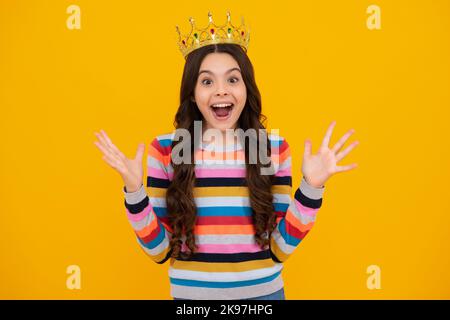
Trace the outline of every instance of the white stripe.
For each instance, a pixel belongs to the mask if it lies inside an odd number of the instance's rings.
[[[197,197],[194,199],[197,206],[200,207],[207,207],[228,206],[236,207],[243,206],[250,207],[250,201],[249,197],[228,196],[230,197]]]
[[[230,160],[222,159],[218,158],[218,159],[211,160],[199,159],[195,159],[195,164],[217,165],[219,164],[224,165],[237,165],[244,164],[245,166],[245,160]]]
[[[205,160],[203,162],[199,161],[200,162],[196,165],[196,169],[214,169],[212,170],[219,169],[245,169],[246,167],[245,163],[237,164],[235,163],[231,164],[221,163],[217,164],[209,163]]]
[[[274,240],[278,246],[284,254],[289,255],[296,249],[296,246],[293,246],[286,243],[279,230],[279,224],[276,229],[272,232],[271,236]],[[276,256],[276,251],[275,254]]]
[[[295,202],[293,202],[298,200],[294,200],[291,204],[289,208],[292,213],[297,220],[301,221],[301,223],[305,225],[316,220],[316,216],[311,216],[302,214],[298,209],[298,208]]]
[[[280,164],[277,164],[278,168],[278,170],[283,170],[287,169],[291,167],[292,158],[293,157],[289,156]]]
[[[291,195],[287,194],[285,194],[273,193],[273,203],[279,203],[290,204],[292,200]]]
[[[150,197],[150,202],[153,208],[154,207],[167,207],[166,200],[166,198],[162,197]]]
[[[169,244],[169,242],[167,237],[167,233],[166,231],[166,236],[162,242],[159,245],[152,249],[149,249],[145,247],[140,243],[138,239],[137,240],[139,244],[147,254],[151,256],[155,256],[159,254],[168,248]]]
[[[182,279],[202,281],[217,282],[223,282],[242,281],[258,279],[270,276],[279,271],[283,269],[283,264],[277,262],[273,267],[257,269],[247,271],[239,272],[213,272],[195,271],[176,269],[171,266],[169,268],[169,277],[173,278]]]
[[[271,294],[283,288],[284,284],[281,274],[270,282],[250,286],[229,288],[215,288],[197,287],[173,285],[170,286],[171,290],[170,292],[173,297],[200,300],[220,300],[243,299],[251,298]]]
[[[212,234],[214,235],[195,235],[195,239],[196,243],[201,245],[204,244],[227,244],[231,245],[236,244],[256,244],[255,235],[218,235]],[[184,240],[187,238],[185,236],[181,238]]]
[[[135,231],[140,231],[152,222],[155,216],[156,215],[152,212],[149,212],[149,214],[139,221],[134,221],[130,219],[129,220],[132,226]]]
[[[285,139],[281,136],[276,134],[272,134],[272,133],[267,136],[269,136],[269,140],[277,141],[281,141]]]
[[[164,140],[168,139],[173,140],[174,134],[175,136],[175,130],[174,132],[166,134],[160,135],[157,136],[157,139],[160,140]]]
[[[150,167],[157,169],[164,169],[165,171],[165,168],[164,164],[154,157],[150,155],[148,155],[147,160],[147,166]]]

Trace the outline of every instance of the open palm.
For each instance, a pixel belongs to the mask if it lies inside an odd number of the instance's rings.
[[[142,164],[145,147],[143,143],[139,144],[135,158],[131,159],[127,158],[112,142],[104,130],[100,130],[100,133],[94,133],[100,141],[95,141],[94,143],[103,154],[102,159],[118,172],[122,177],[127,190],[127,191],[132,192],[136,191],[141,186],[143,178],[143,169]]]
[[[305,142],[305,149],[303,157],[302,170],[302,174],[307,182],[314,187],[323,187],[326,181],[333,175],[340,172],[348,171],[357,167],[356,163],[344,166],[338,166],[337,163],[341,160],[355,147],[359,144],[358,140],[354,142],[344,150],[340,151],[346,141],[355,130],[351,129],[334,145],[332,149],[329,148],[329,144],[332,132],[337,121],[333,121],[329,126],[321,145],[317,153],[318,154],[311,154],[311,142],[308,138]]]

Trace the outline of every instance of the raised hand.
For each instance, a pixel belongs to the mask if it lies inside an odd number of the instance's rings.
[[[126,187],[127,192],[133,192],[138,190],[142,184],[143,174],[142,160],[145,149],[144,143],[139,144],[136,154],[135,159],[129,159],[115,146],[107,135],[102,129],[100,133],[94,132],[99,141],[95,141],[94,143],[103,154],[102,159],[120,174]]]
[[[319,188],[324,186],[325,182],[333,175],[336,173],[348,171],[357,167],[356,163],[344,166],[338,166],[337,163],[342,159],[355,147],[360,143],[356,140],[344,150],[339,152],[346,141],[355,130],[351,129],[334,145],[332,149],[328,147],[332,132],[337,121],[333,121],[328,128],[319,150],[317,154],[311,154],[311,142],[309,139],[305,140],[305,147],[302,166],[302,173],[305,179],[311,186]]]

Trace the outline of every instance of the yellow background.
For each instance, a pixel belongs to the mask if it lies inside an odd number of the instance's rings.
[[[358,169],[335,175],[327,182],[323,203],[315,227],[285,264],[284,277],[287,299],[411,299],[450,298],[449,171],[450,6],[449,1],[217,1],[40,1],[0,1],[0,201],[0,299],[169,299],[168,263],[158,266],[141,251],[126,217],[120,176],[101,159],[101,153],[94,145],[94,131],[104,130],[127,156],[134,156],[139,142],[149,143],[156,135],[170,132],[177,107],[183,60],[176,44],[175,24],[185,31],[189,26],[188,18],[191,14],[200,26],[206,25],[208,9],[217,23],[225,21],[227,9],[238,22],[242,14],[251,29],[249,55],[254,65],[269,128],[278,128],[292,148],[294,187],[300,183],[304,140],[311,137],[315,153],[330,122],[338,121],[331,140],[331,146],[350,128],[357,130],[345,145],[357,140],[361,142],[340,164],[358,163]],[[77,264],[81,269],[81,290],[66,289],[66,267]],[[381,7],[381,31],[366,28],[367,8],[372,3]],[[75,3],[81,8],[81,30],[68,30],[66,7]],[[366,285],[368,265],[378,265],[381,269],[381,290],[369,290]]]

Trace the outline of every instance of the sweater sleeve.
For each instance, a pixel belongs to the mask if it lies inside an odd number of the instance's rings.
[[[285,139],[281,139],[278,150],[278,159],[279,166],[276,171],[274,184],[272,188],[274,207],[275,212],[277,216],[277,224],[270,236],[270,249],[273,260],[277,262],[285,262],[289,256],[290,256],[312,228],[316,219],[316,214],[322,203],[322,196],[324,191],[324,187],[318,188],[309,185],[303,177],[300,184],[295,193],[294,198],[291,197],[292,186],[291,163],[292,162],[289,146]]]
[[[169,244],[173,230],[169,226],[167,218],[167,210],[165,196],[170,181],[167,167],[170,160],[170,152],[167,151],[168,147],[162,147],[157,138],[155,138],[148,147],[147,168],[147,186],[141,185],[140,189],[135,192],[127,192],[125,185],[123,188],[125,199],[125,205],[127,217],[135,233],[139,245],[148,256],[157,263],[161,264],[169,259],[171,252]]]

